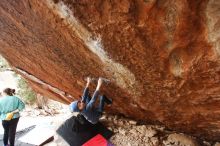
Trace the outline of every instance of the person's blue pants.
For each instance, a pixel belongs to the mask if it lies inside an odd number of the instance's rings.
[[[105,102],[106,104],[108,100],[107,99],[105,95],[101,95],[103,96],[99,96],[99,101],[100,99],[98,107],[96,107],[96,110],[101,113],[104,111]],[[86,103],[90,103],[88,102],[92,99],[91,98],[89,95],[86,99]],[[94,94],[96,94],[95,92]],[[98,96],[98,95],[97,94],[97,96]]]
[[[101,114],[103,112],[105,103],[106,103],[106,98],[103,94],[102,96],[99,96],[100,102],[99,103],[99,107],[98,105],[97,112],[98,110]]]

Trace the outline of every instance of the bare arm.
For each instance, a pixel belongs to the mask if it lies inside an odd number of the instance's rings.
[[[88,98],[89,92],[89,86],[91,82],[91,78],[89,77],[88,76],[86,86],[83,92],[82,101],[83,102],[85,103],[87,98]]]
[[[87,109],[91,109],[93,106],[98,96],[101,86],[103,82],[104,81],[100,78],[99,77],[98,84],[92,98],[89,103],[88,103],[86,107]]]

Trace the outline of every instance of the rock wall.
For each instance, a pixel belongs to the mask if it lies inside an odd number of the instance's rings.
[[[186,0],[83,0],[0,0],[0,53],[6,58],[16,71],[25,77],[35,90],[51,98],[64,103],[69,103],[80,95],[85,83],[83,78],[89,75],[96,77],[101,76],[112,80],[111,84],[103,88],[103,92],[114,99],[114,106],[106,110],[110,113],[123,114],[134,119],[163,124],[172,129],[206,139],[216,141],[220,139],[220,14],[220,0],[198,0],[194,1]]]

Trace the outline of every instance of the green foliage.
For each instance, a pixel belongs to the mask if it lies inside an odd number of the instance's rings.
[[[24,101],[25,102],[29,104],[33,104],[36,100],[36,94],[31,88],[25,80],[14,72],[14,77],[17,79],[18,83],[17,81],[18,87],[18,94]],[[8,69],[10,69],[10,67],[7,61],[0,55],[0,72],[3,72],[7,70]]]
[[[25,102],[29,104],[33,104],[36,100],[36,94],[28,84],[23,78],[19,78],[18,81],[18,85],[19,91],[18,89],[18,94],[24,101]]]
[[[0,72],[3,71],[4,71],[9,68],[9,65],[7,61],[0,55]]]

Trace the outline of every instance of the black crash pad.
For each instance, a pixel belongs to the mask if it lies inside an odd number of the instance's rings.
[[[101,134],[104,138],[109,139],[113,134],[113,132],[106,128],[103,124],[99,122],[96,124],[92,124],[86,120],[85,121],[83,124],[81,124],[76,116],[72,116],[72,117],[68,119],[58,128],[56,132],[71,146],[80,146],[98,134]]]

